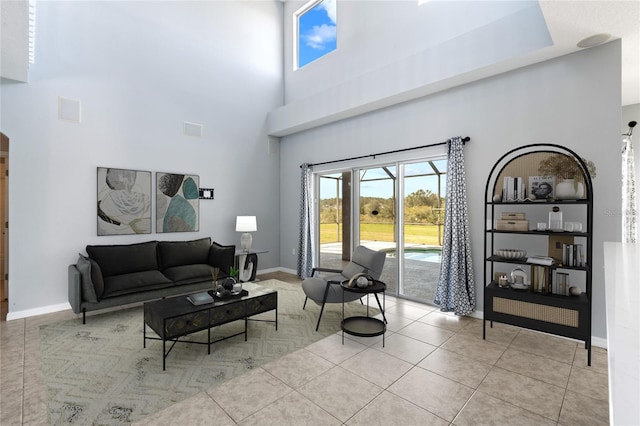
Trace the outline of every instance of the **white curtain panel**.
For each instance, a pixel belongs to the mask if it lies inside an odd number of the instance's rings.
[[[440,306],[440,310],[444,312],[453,312],[457,315],[469,315],[475,310],[475,287],[470,245],[470,238],[467,203],[463,148],[462,137],[456,137],[448,140],[448,161],[444,237],[440,273],[434,303]]]
[[[623,139],[622,164],[622,213],[623,231],[622,242],[635,243],[637,240],[637,213],[636,200],[635,177],[634,154],[632,140],[630,135],[625,135]]]

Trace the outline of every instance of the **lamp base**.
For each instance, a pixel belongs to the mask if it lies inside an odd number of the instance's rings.
[[[248,252],[251,248],[252,242],[252,235],[249,233],[243,233],[241,236],[241,247],[244,252]]]

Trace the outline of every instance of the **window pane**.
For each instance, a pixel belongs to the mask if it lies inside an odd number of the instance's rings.
[[[335,0],[322,0],[298,17],[298,68],[303,66],[315,60],[336,49],[336,9]]]

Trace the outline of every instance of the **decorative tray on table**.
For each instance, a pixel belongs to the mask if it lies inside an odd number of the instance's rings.
[[[223,291],[209,291],[210,294],[215,298],[221,300],[225,300],[237,298],[240,298],[248,295],[248,291],[246,290],[234,291],[225,290]]]

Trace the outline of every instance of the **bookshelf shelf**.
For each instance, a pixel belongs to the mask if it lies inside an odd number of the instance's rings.
[[[486,338],[487,321],[491,327],[495,321],[571,338],[583,341],[587,356],[587,364],[591,366],[592,271],[588,262],[592,258],[593,212],[593,189],[587,167],[581,158],[571,149],[556,144],[533,144],[514,149],[503,155],[494,165],[487,180],[485,191],[485,229],[483,338]],[[576,178],[584,185],[583,198],[576,200],[512,201],[495,201],[508,192],[502,186],[517,182],[516,187],[532,188],[541,178],[537,172],[539,163],[552,155],[563,155],[576,162],[582,175]],[[577,216],[583,219],[581,232],[550,230],[535,230],[535,222],[521,230],[507,230],[495,229],[495,224],[506,215],[513,215],[515,205],[518,213],[537,218],[536,222],[555,206],[565,212],[565,221]],[[496,275],[504,275],[509,265],[527,269],[529,273],[529,290],[516,290],[496,285]],[[533,254],[539,251],[542,244],[548,247],[548,253],[543,254],[556,260],[551,266],[528,262],[527,258],[509,259],[495,255],[496,248],[506,248],[521,249]],[[582,293],[577,296],[569,295],[567,290],[571,285],[581,289]],[[558,184],[559,178],[548,179]],[[561,285],[566,280],[568,285]],[[518,196],[523,197],[520,190]]]

